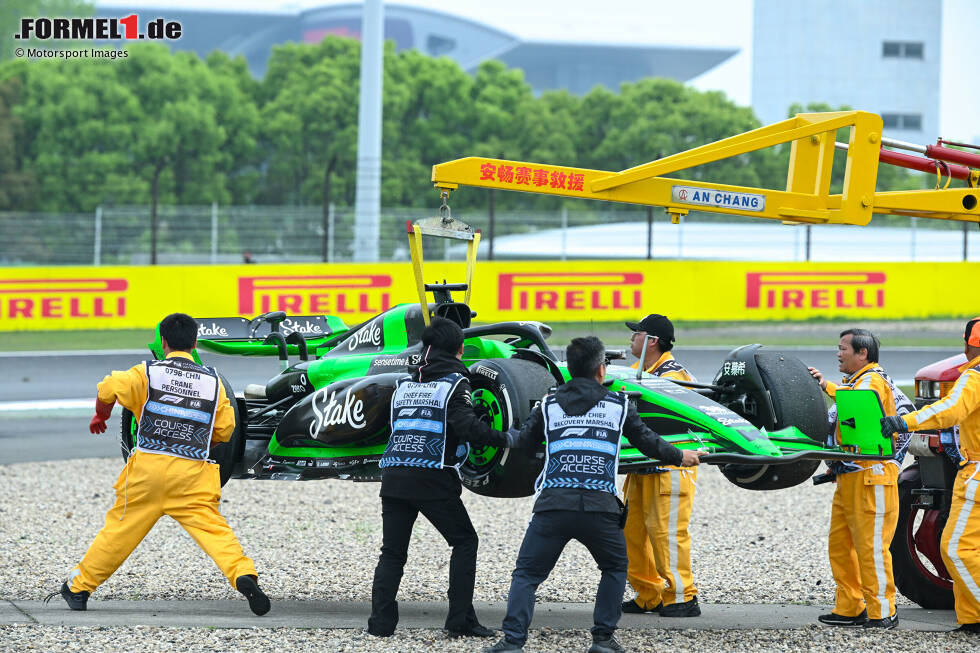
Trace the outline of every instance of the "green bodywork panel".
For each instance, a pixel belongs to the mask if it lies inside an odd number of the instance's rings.
[[[879,396],[873,390],[867,389],[863,390],[841,389],[836,392],[835,399],[837,405],[842,447],[862,454],[893,456],[894,452],[894,441],[892,437],[885,438],[881,434],[880,423],[885,414]]]
[[[280,446],[274,434],[268,446],[269,455],[302,458],[341,458],[359,455],[379,455],[384,453],[387,444],[376,445],[368,447],[360,446],[334,447],[325,447],[322,443],[311,439],[311,447],[291,447],[287,448]]]

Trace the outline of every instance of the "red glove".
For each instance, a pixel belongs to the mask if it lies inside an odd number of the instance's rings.
[[[91,433],[104,433],[106,430],[106,421],[110,416],[115,403],[103,403],[96,397],[95,408],[95,415],[90,422],[89,428]]]

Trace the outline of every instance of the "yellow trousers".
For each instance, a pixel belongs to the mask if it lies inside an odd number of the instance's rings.
[[[856,616],[866,609],[870,619],[879,619],[892,616],[896,613],[895,599],[896,593],[889,547],[896,529],[898,515],[897,466],[892,464],[878,464],[864,470],[839,475],[833,500],[828,545],[830,564],[836,584],[835,613],[844,616]]]
[[[980,536],[980,512],[977,508],[977,492],[980,485],[980,462],[967,463],[958,473],[954,485],[950,513],[941,538],[941,551],[944,562],[954,581],[953,588],[957,620],[960,624],[980,622]]]
[[[114,485],[116,501],[106,516],[105,525],[99,532],[80,563],[71,572],[68,583],[73,592],[85,591],[92,592],[115,572],[160,518],[166,514],[175,519],[213,560],[233,587],[237,578],[244,575],[257,575],[253,562],[244,553],[232,530],[218,510],[220,495],[219,468],[216,464],[136,451],[130,458]]]
[[[627,579],[637,593],[636,603],[646,609],[651,609],[661,602],[665,605],[690,601],[697,593],[691,567],[689,526],[697,477],[696,468],[670,468],[667,472],[627,476],[624,492],[629,508],[624,534],[626,539],[628,559]]]

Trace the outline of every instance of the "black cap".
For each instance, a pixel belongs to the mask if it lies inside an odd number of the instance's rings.
[[[652,336],[656,336],[664,342],[673,343],[675,339],[673,325],[669,318],[660,314],[650,314],[645,317],[639,322],[625,322],[626,326],[633,331],[642,331]]]

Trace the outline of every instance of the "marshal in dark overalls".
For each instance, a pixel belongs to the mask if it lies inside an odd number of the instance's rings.
[[[422,335],[422,363],[412,376],[399,381],[391,403],[392,433],[379,465],[382,470],[381,497],[382,501],[383,541],[372,589],[372,611],[368,624],[368,633],[378,636],[391,636],[398,622],[397,593],[402,576],[413,526],[420,512],[436,528],[452,548],[449,573],[449,610],[445,625],[451,636],[493,636],[493,631],[480,625],[472,604],[475,579],[478,538],[461,498],[462,487],[458,469],[467,456],[469,444],[507,446],[509,434],[494,430],[478,419],[471,402],[468,371],[461,361],[463,334],[459,326],[445,319],[434,318]]]
[[[613,635],[621,615],[621,604],[626,582],[627,556],[623,531],[624,509],[615,492],[621,434],[645,455],[671,465],[697,465],[698,454],[671,446],[643,424],[635,408],[623,395],[608,391],[601,383],[605,375],[605,347],[598,338],[574,338],[566,352],[571,379],[534,408],[513,446],[528,447],[545,439],[546,463],[537,483],[538,494],[512,577],[506,617],[503,622],[504,639],[486,651],[521,651],[533,616],[536,587],[549,576],[566,544],[574,538],[588,549],[602,572],[595,603],[592,653],[623,651]]]

